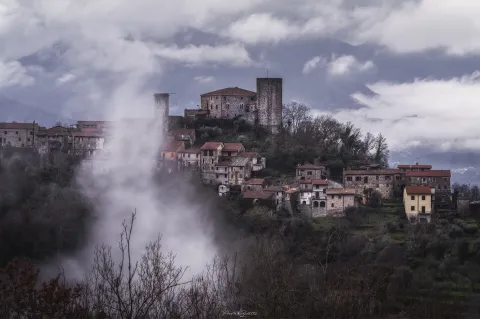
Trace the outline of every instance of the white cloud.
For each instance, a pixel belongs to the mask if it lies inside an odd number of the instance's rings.
[[[155,55],[165,59],[191,65],[200,65],[204,63],[219,63],[237,66],[246,66],[253,63],[246,49],[241,44],[228,44],[226,45],[220,45],[216,46],[206,45],[195,46],[191,45],[181,48],[177,46],[155,46],[153,51]]]
[[[333,114],[337,119],[344,122],[349,121],[362,128],[364,132],[382,133],[386,136],[391,148],[398,150],[406,149],[411,146],[428,145],[444,150],[466,149],[473,150],[480,150],[480,127],[477,122],[480,117],[480,109],[477,104],[480,99],[480,73],[475,73],[467,76],[445,80],[418,79],[409,83],[387,83],[381,82],[370,85],[369,88],[379,95],[375,97],[369,97],[358,93],[352,96],[365,106],[357,110],[342,110]]]
[[[356,72],[363,72],[371,69],[375,66],[372,61],[361,62],[357,60],[354,56],[348,55],[344,55],[337,58],[334,55],[328,65],[328,73],[333,76],[341,76],[350,74]]]
[[[18,85],[23,86],[30,85],[34,83],[34,79],[28,74],[27,69],[22,66],[19,62],[15,61],[3,62],[0,59],[0,88]]]
[[[62,85],[69,82],[73,81],[76,77],[74,74],[70,73],[66,73],[64,74],[56,80],[57,85]]]
[[[419,52],[432,49],[441,49],[450,54],[461,55],[472,53],[480,54],[480,23],[478,19],[480,12],[480,2],[467,0],[423,0],[399,2],[401,5],[394,8],[386,2],[366,7],[358,7],[352,15],[360,27],[352,32],[353,38],[358,42],[371,41],[384,45],[395,52],[402,53]]]
[[[304,65],[302,72],[303,74],[307,74],[309,73],[321,65],[325,65],[326,63],[326,59],[322,57],[318,56],[316,56],[311,59],[307,61]]]
[[[198,82],[203,84],[204,83],[209,83],[213,81],[214,81],[215,78],[212,76],[197,76],[193,78],[195,79],[194,80]]]

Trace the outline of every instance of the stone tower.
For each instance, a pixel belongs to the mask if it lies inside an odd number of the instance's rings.
[[[266,128],[270,132],[275,134],[278,133],[282,123],[282,111],[283,107],[282,94],[282,88],[283,82],[282,78],[257,78],[257,97],[258,119],[258,124]]]
[[[155,105],[155,117],[157,120],[161,120],[163,123],[163,130],[168,132],[169,126],[169,93],[156,93],[155,95],[154,93]]]

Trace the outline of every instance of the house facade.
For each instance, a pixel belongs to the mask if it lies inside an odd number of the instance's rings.
[[[202,179],[205,184],[217,184],[216,179],[217,170],[216,166],[219,162],[221,157],[221,153],[224,146],[222,142],[207,142],[200,148],[201,154],[201,162],[200,164]]]
[[[8,146],[20,148],[21,147],[35,147],[35,138],[39,128],[38,124],[34,122],[32,123],[22,123],[12,122],[8,123],[4,122],[0,122],[0,146]]]
[[[296,170],[296,180],[299,181],[318,179],[323,179],[324,181],[327,177],[326,176],[326,170],[325,166],[310,164],[311,163],[306,163],[302,165],[297,165]]]
[[[404,195],[403,200],[404,202],[405,212],[409,221],[413,223],[418,222],[431,222],[432,206],[432,189],[428,186],[406,186],[404,190]]]
[[[355,189],[341,188],[328,188],[326,192],[327,198],[327,203],[326,214],[332,216],[344,216],[346,208],[355,206],[355,195],[356,191]]]
[[[427,171],[407,171],[405,177],[406,175],[406,186],[427,186],[434,190],[432,196],[433,207],[436,208],[446,207],[450,205],[451,187],[451,170],[429,170]]]
[[[405,173],[397,169],[379,169],[375,170],[345,170],[343,174],[344,188],[354,189],[357,195],[363,195],[367,190],[371,189],[379,192],[383,199],[390,199],[394,197],[395,191],[401,190],[403,177]]]

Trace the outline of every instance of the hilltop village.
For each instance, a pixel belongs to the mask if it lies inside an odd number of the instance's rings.
[[[329,216],[344,216],[347,210],[368,202],[375,196],[381,201],[403,201],[406,215],[411,222],[429,222],[432,214],[437,209],[449,208],[452,204],[451,189],[451,172],[447,170],[434,170],[431,165],[416,164],[408,165],[399,165],[395,168],[385,168],[378,164],[363,165],[343,169],[342,180],[338,181],[331,180],[330,167],[323,163],[298,163],[295,169],[295,175],[271,185],[263,172],[268,164],[265,157],[257,152],[246,149],[242,143],[232,143],[213,141],[199,143],[195,123],[202,119],[208,119],[220,121],[242,118],[250,125],[260,127],[270,134],[278,134],[282,127],[282,78],[258,78],[255,92],[236,87],[222,89],[200,95],[199,109],[185,109],[184,116],[170,116],[169,111],[169,93],[154,94],[155,119],[161,119],[165,137],[158,154],[158,169],[170,173],[192,174],[200,179],[202,183],[217,190],[220,197],[240,198],[246,206],[264,205],[275,211],[283,210],[293,214],[301,214],[310,218]],[[43,127],[36,123],[0,123],[0,146],[4,148],[31,149],[43,154],[62,152],[89,159],[108,145],[108,130],[117,123],[105,121],[78,121],[75,126],[65,127],[60,125],[49,128]]]

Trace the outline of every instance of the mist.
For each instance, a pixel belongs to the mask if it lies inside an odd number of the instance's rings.
[[[140,86],[123,86],[115,91],[106,107],[106,118],[114,121],[106,129],[103,150],[84,160],[76,174],[76,182],[82,193],[94,204],[96,220],[89,234],[88,244],[79,252],[71,256],[62,256],[48,264],[44,272],[53,274],[60,264],[65,271],[66,279],[78,279],[87,274],[93,262],[95,246],[105,244],[111,246],[114,260],[118,260],[121,252],[118,248],[123,220],[129,222],[132,213],[136,212],[131,244],[132,260],[139,260],[147,244],[154,241],[160,236],[164,253],[174,252],[177,266],[188,267],[186,277],[198,274],[216,256],[218,251],[213,238],[213,224],[199,212],[204,208],[194,203],[184,195],[183,183],[175,183],[174,189],[155,178],[158,162],[160,148],[167,138],[164,133],[163,116],[154,114],[155,106],[153,92],[142,91]],[[161,196],[168,188],[168,197]]]

